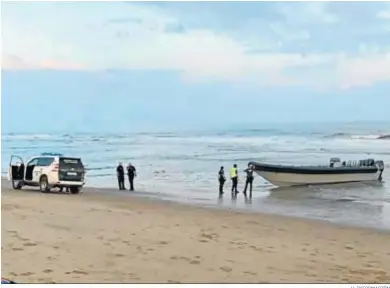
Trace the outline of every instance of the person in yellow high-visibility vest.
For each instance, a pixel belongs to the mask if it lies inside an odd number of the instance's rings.
[[[238,194],[240,192],[237,190],[238,180],[238,173],[237,164],[234,164],[232,168],[230,170],[230,175],[232,182],[232,186],[231,190],[232,196],[234,196]]]

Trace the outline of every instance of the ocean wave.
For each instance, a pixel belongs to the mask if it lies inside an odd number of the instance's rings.
[[[378,138],[378,139],[383,140],[390,140],[390,134],[382,134],[384,135],[380,135]]]
[[[328,138],[339,138],[355,140],[390,140],[390,134],[370,134],[360,135],[356,135],[349,133],[342,132],[338,132],[330,135],[326,135],[323,137]]]
[[[338,133],[334,133],[330,135],[326,135],[323,137],[327,138],[331,138],[344,137],[349,137],[351,134],[343,132],[336,132]]]
[[[245,136],[249,135],[253,136],[272,135],[288,135],[295,134],[295,132],[291,131],[285,131],[280,129],[264,128],[250,128],[248,129],[241,129],[238,131],[230,131],[226,133],[227,135],[236,134],[239,136]]]
[[[58,135],[44,134],[6,134],[2,135],[2,140],[44,140],[49,139],[58,138]]]
[[[113,165],[109,166],[93,167],[88,167],[86,164],[86,170],[89,171],[98,171],[102,170],[115,169],[115,166]]]
[[[90,178],[94,178],[109,177],[116,177],[115,174],[116,173],[97,173],[93,174],[89,174],[87,177],[87,179]]]
[[[370,140],[374,140],[379,139],[380,135],[376,134],[371,134],[373,135],[351,135],[350,138],[353,139]]]

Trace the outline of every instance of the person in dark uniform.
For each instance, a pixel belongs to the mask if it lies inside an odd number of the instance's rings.
[[[250,196],[248,197],[252,198],[252,189],[254,177],[253,175],[254,169],[253,165],[248,165],[248,168],[243,171],[246,172],[246,180],[245,187],[243,191],[243,193],[246,197],[247,196],[246,192],[249,184]]]
[[[232,182],[232,189],[231,187],[232,196],[236,196],[239,192],[237,189],[238,183],[238,175],[237,164],[234,164],[232,168],[230,170],[230,175]]]
[[[59,193],[60,191],[62,194],[63,190],[64,186],[63,188],[61,185]],[[69,187],[66,187],[66,192],[69,192]]]
[[[218,173],[219,189],[219,194],[221,197],[224,193],[223,190],[224,184],[226,180],[224,172],[224,168],[225,167],[221,166],[219,171]]]
[[[134,179],[136,176],[136,169],[130,162],[129,165],[127,167],[127,171],[130,187],[130,191],[134,191]]]
[[[124,182],[125,174],[124,168],[121,162],[120,161],[116,169],[118,182],[119,190],[125,190],[125,186]]]

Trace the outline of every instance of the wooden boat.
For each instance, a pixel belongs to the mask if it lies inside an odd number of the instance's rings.
[[[341,162],[339,158],[331,158],[329,166],[303,166],[281,165],[277,165],[262,163],[252,161],[248,163],[253,166],[255,172],[269,182],[280,187],[286,186],[307,185],[332,184],[337,183],[359,182],[372,181],[381,181],[384,168],[384,162],[380,160],[369,159],[354,161]]]

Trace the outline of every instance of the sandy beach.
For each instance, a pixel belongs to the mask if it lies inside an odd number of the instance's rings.
[[[137,283],[141,282],[184,283],[192,282],[257,283],[341,282],[346,283],[390,283],[390,232],[368,229],[336,226],[323,222],[269,215],[243,213],[160,202],[133,196],[121,196],[95,192],[90,188],[85,188],[81,195],[56,194],[45,194],[25,189],[18,191],[10,190],[2,180],[2,276],[24,283],[92,283]]]

